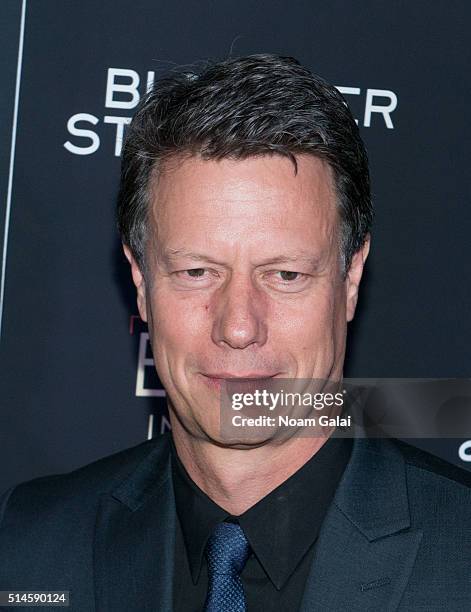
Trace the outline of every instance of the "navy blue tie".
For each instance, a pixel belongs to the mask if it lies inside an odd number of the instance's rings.
[[[206,555],[208,566],[208,592],[205,605],[204,612],[246,612],[246,605],[244,591],[240,576],[250,553],[250,547],[241,527],[235,523],[224,522],[217,525],[206,546]]]

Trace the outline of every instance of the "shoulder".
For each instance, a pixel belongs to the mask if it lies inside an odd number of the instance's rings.
[[[68,473],[37,478],[22,483],[7,491],[0,502],[0,549],[2,553],[0,560],[0,589],[4,590],[18,584],[28,585],[29,590],[43,590],[45,585],[54,590],[71,590],[75,595],[77,609],[92,609],[94,600],[93,573],[95,528],[101,501],[104,495],[111,494],[126,482],[134,482],[142,475],[150,481],[162,464],[162,459],[168,456],[168,438],[163,436],[145,442],[101,459]]]
[[[61,515],[65,517],[77,516],[77,508],[80,507],[82,516],[89,510],[92,515],[98,501],[102,495],[111,491],[132,474],[151,453],[168,450],[168,435],[163,435],[100,459],[70,472],[36,478],[22,483],[6,491],[0,501],[0,528],[19,522],[24,523],[38,522],[42,518]]]
[[[430,453],[402,441],[395,440],[394,445],[399,451],[404,461],[409,505],[412,523],[434,532],[437,538],[442,525],[447,524],[447,542],[463,543],[465,538],[471,544],[469,537],[469,523],[471,519],[471,472],[457,466]]]
[[[453,488],[471,491],[471,471],[455,465],[428,452],[401,440],[396,439],[392,442],[400,452],[408,468],[408,470],[422,476],[423,479],[441,482]]]

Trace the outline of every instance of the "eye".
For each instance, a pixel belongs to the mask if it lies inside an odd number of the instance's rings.
[[[275,290],[287,293],[290,293],[303,291],[309,287],[310,275],[305,273],[289,270],[270,270],[265,277],[269,285]]]
[[[174,273],[174,277],[181,283],[185,283],[187,286],[193,285],[203,286],[215,279],[217,275],[216,271],[206,268],[198,268],[182,269]]]
[[[301,275],[300,273],[292,271],[287,271],[283,270],[276,273],[280,274],[280,276],[281,280],[286,281],[291,281],[298,280]]]
[[[203,276],[205,272],[205,269],[203,268],[196,268],[194,269],[190,269],[183,271],[186,273],[191,277],[194,278],[199,278]]]

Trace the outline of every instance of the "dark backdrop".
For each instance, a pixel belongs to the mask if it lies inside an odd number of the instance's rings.
[[[357,317],[350,331],[346,376],[354,377],[469,377],[470,318],[469,239],[471,229],[469,156],[470,8],[469,1],[289,0],[175,0],[171,3],[154,0],[3,0],[1,10],[2,39],[0,112],[2,213],[1,217],[3,308],[1,342],[0,489],[33,476],[65,471],[142,441],[166,427],[162,394],[151,366],[145,328],[138,322],[133,289],[113,221],[119,170],[119,134],[152,74],[195,61],[258,52],[292,55],[343,90],[358,120],[370,155],[376,218],[371,251]],[[463,466],[470,466],[469,440],[423,440],[419,444]],[[14,114],[18,59],[22,60],[17,122]],[[24,46],[19,45],[24,8]],[[16,152],[10,166],[14,125]]]

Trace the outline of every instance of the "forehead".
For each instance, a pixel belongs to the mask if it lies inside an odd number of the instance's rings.
[[[246,241],[252,236],[271,235],[273,239],[286,240],[288,234],[298,234],[300,239],[311,240],[327,239],[335,231],[338,216],[332,170],[328,164],[321,159],[308,155],[297,155],[297,173],[293,163],[288,157],[277,155],[265,155],[240,159],[205,160],[197,156],[173,159],[163,167],[153,182],[151,193],[151,222],[158,235],[160,241],[189,238],[200,232],[216,241],[221,238]]]

